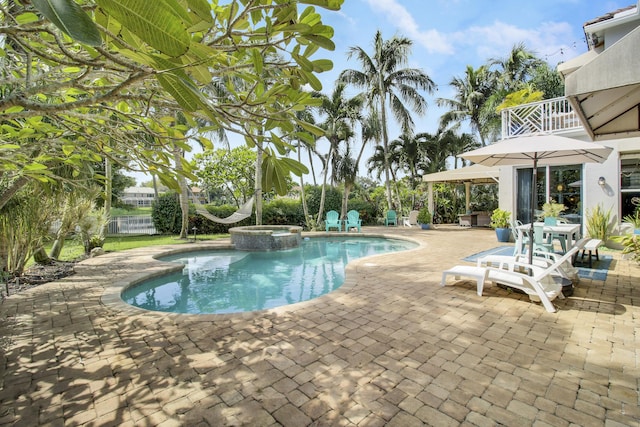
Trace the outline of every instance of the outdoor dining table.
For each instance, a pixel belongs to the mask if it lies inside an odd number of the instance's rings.
[[[571,248],[581,236],[581,224],[565,223],[559,223],[555,225],[551,225],[540,222],[535,222],[534,226],[543,226],[544,233],[548,233],[562,235],[565,237],[567,244],[566,246],[567,250]],[[524,234],[531,231],[531,223],[526,224],[523,224],[516,227],[517,233],[517,237],[516,248],[521,248],[524,240]]]

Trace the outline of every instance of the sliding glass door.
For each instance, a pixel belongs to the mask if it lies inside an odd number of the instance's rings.
[[[582,197],[581,188],[582,165],[571,165],[569,166],[553,166],[541,167],[537,169],[535,219],[542,215],[542,205],[550,200],[564,204],[565,208],[561,216],[569,222],[576,223],[582,223],[581,201]],[[532,168],[517,169],[516,212],[516,218],[524,223],[531,222],[531,210]]]

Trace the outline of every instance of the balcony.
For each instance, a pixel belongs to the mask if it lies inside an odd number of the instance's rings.
[[[573,110],[572,106],[566,98],[562,97],[517,106],[502,110],[502,138],[505,139],[537,133],[559,133],[571,131],[582,130],[583,127],[577,115]]]

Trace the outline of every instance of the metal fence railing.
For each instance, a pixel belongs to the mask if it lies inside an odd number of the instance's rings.
[[[144,215],[142,216],[119,216],[111,218],[108,227],[108,234],[112,235],[115,234],[157,234],[151,215]]]

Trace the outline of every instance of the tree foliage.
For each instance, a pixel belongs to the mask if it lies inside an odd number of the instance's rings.
[[[158,0],[151,8],[147,2],[118,0],[39,0],[0,3],[0,37],[3,38],[0,95],[0,172],[8,183],[0,192],[0,207],[16,192],[13,188],[33,179],[44,181],[58,179],[49,166],[53,162],[62,162],[78,169],[84,162],[99,162],[105,156],[130,159],[137,169],[157,173],[165,183],[174,184],[172,158],[173,146],[189,151],[188,138],[197,138],[206,146],[211,145],[201,132],[223,130],[241,133],[250,141],[252,136],[245,131],[249,122],[262,128],[265,141],[276,148],[267,154],[275,158],[287,148],[281,136],[294,132],[295,111],[315,102],[310,93],[301,89],[305,84],[319,90],[321,86],[315,74],[333,68],[330,60],[313,58],[319,48],[333,50],[333,29],[323,24],[320,15],[312,5],[336,10],[343,0],[247,0],[225,4],[203,0]],[[228,95],[223,98],[206,97],[203,87],[231,75],[246,84],[228,87]],[[186,134],[196,126],[179,124],[174,118],[177,111],[184,112],[187,122],[206,117],[210,125],[197,134]],[[283,172],[297,168],[287,161],[274,161],[273,176],[268,178],[280,183]],[[279,78],[267,87],[260,78],[261,70],[279,69]],[[320,132],[315,127],[304,124],[305,132]],[[194,178],[186,163],[183,174]]]

